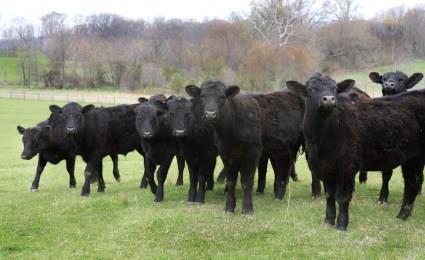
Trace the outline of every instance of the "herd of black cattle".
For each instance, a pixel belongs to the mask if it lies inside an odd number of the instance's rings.
[[[156,95],[148,99],[140,97],[137,104],[108,107],[81,106],[73,101],[62,107],[51,105],[48,119],[31,128],[16,127],[23,136],[24,150],[20,156],[27,161],[38,154],[39,158],[35,177],[31,186],[32,191],[38,190],[41,173],[48,162],[55,164],[65,159],[71,187],[75,187],[74,167],[76,155],[80,155],[86,164],[81,195],[89,196],[91,182],[98,181],[98,193],[105,190],[102,167],[103,157],[110,156],[113,162],[113,174],[116,180],[120,180],[117,157],[135,150],[144,157],[144,171],[140,188],[150,188],[158,203],[164,198],[164,184],[172,159],[177,156],[179,172],[177,186],[183,183],[183,169],[186,161],[189,170],[190,182],[188,201],[204,203],[206,190],[213,189],[216,158],[219,154],[224,166],[219,179],[226,178],[227,197],[225,211],[234,212],[236,204],[235,189],[239,172],[243,191],[242,214],[253,212],[252,194],[254,174],[258,166],[258,185],[257,192],[262,193],[265,187],[267,164],[270,159],[275,175],[274,194],[276,199],[283,199],[290,176],[296,178],[294,164],[301,148],[305,153],[312,176],[312,192],[314,197],[320,196],[322,180],[326,194],[326,224],[335,225],[337,229],[346,230],[348,223],[348,210],[354,187],[356,173],[360,171],[360,181],[365,183],[368,171],[382,171],[383,181],[379,202],[387,202],[389,181],[394,168],[401,165],[404,182],[404,195],[398,218],[407,219],[412,211],[416,196],[421,192],[425,153],[425,90],[406,91],[414,86],[423,78],[423,74],[416,73],[409,77],[401,72],[390,72],[383,75],[373,72],[369,76],[372,81],[381,85],[384,97],[372,98],[354,86],[354,80],[347,80],[337,83],[330,77],[316,73],[304,85],[295,81],[288,81],[284,90],[262,94],[239,94],[239,86],[226,86],[222,81],[208,80],[199,87],[192,85],[186,86],[186,92],[192,99],[179,96]],[[339,206],[339,213],[337,218],[335,200]],[[154,177],[157,166],[157,184]]]

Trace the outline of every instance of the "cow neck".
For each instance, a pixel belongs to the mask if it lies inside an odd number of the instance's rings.
[[[342,118],[343,112],[340,107],[337,106],[329,115],[325,115],[316,109],[312,108],[307,104],[306,111],[303,122],[303,131],[305,136],[306,142],[312,145],[322,146],[322,144],[336,143],[340,139],[341,135],[341,131],[344,124]]]
[[[213,124],[213,126],[220,138],[221,139],[234,139],[235,137],[234,132],[233,134],[234,128],[238,126],[238,121],[239,121],[235,112],[236,106],[235,102],[231,97],[230,99],[226,99],[224,105],[219,108],[220,110],[219,114],[220,114],[218,121]]]
[[[193,138],[194,139],[198,137],[205,137],[206,132],[210,129],[207,122],[203,117],[202,112],[202,107],[199,101],[200,100],[195,100],[191,112],[191,117],[188,123],[187,128],[188,136]]]

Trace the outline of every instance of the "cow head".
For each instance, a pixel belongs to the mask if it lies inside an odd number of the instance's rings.
[[[66,135],[76,135],[81,132],[84,127],[84,120],[83,116],[92,109],[94,108],[94,105],[87,105],[83,107],[77,103],[71,102],[61,108],[56,105],[52,105],[49,107],[52,114],[49,120],[54,122],[56,127],[63,127],[64,131]]]
[[[384,96],[394,95],[400,93],[404,92],[413,87],[422,80],[424,74],[420,73],[414,73],[409,77],[404,73],[400,71],[390,72],[381,75],[377,72],[371,72],[368,77],[375,83],[382,85],[382,92]]]
[[[294,93],[302,96],[307,98],[306,99],[307,108],[313,109],[318,111],[321,113],[329,113],[333,111],[337,104],[337,94],[347,92],[355,85],[355,81],[350,79],[337,83],[331,78],[327,76],[317,73],[308,80],[305,85],[302,84],[296,81],[288,81],[286,84],[289,90]]]
[[[141,137],[147,139],[155,137],[158,133],[158,132],[162,130],[164,124],[164,120],[166,120],[166,112],[167,114],[166,102],[165,104],[161,101],[155,100],[157,101],[153,101],[145,102],[141,104],[136,107],[136,127],[138,132]]]
[[[238,86],[230,86],[226,87],[221,81],[209,80],[202,84],[200,88],[194,85],[190,85],[186,86],[186,92],[192,97],[196,99],[201,99],[203,108],[203,112],[205,117],[207,121],[212,122],[217,122],[220,118],[220,107],[221,109],[227,100],[232,98],[239,93],[240,89]]]
[[[21,126],[17,126],[18,133],[22,135],[22,140],[24,147],[24,149],[21,154],[21,158],[25,160],[30,160],[41,151],[45,147],[48,140],[48,136],[51,129],[51,125],[46,125],[44,126],[40,126],[28,128],[25,128]]]
[[[170,123],[172,130],[173,135],[177,137],[184,137],[187,133],[187,127],[190,122],[191,118],[191,113],[192,105],[191,101],[183,97],[178,97],[172,96],[168,99],[167,104],[168,110]]]

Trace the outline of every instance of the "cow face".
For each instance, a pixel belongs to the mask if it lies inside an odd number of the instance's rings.
[[[22,136],[22,140],[24,148],[21,154],[21,158],[25,160],[30,160],[42,150],[45,146],[48,137],[48,133],[51,129],[50,125],[43,127],[39,127],[25,128],[21,126],[17,126],[17,130]]]
[[[424,74],[420,73],[414,73],[409,77],[404,73],[400,71],[394,72],[389,72],[382,75],[376,72],[371,72],[368,77],[375,83],[381,84],[382,88],[382,92],[384,96],[394,95],[400,93],[404,92],[413,87],[422,80]]]
[[[169,116],[170,123],[172,130],[173,135],[177,137],[184,137],[187,133],[187,127],[190,122],[191,118],[191,114],[192,104],[190,101],[183,97],[175,97],[173,96],[168,99],[167,104]]]
[[[227,100],[232,98],[239,93],[240,89],[238,86],[231,86],[227,87],[220,81],[214,81],[210,80],[203,83],[200,88],[196,86],[192,85],[186,86],[186,92],[191,96],[195,98],[200,98],[202,103],[203,113],[207,121],[212,122],[217,122],[220,118],[220,107],[221,109]]]
[[[77,103],[71,102],[67,104],[62,108],[58,107],[60,106],[52,105],[50,107],[50,111],[52,112],[51,119],[55,122],[55,126],[60,124],[63,128],[66,135],[76,135],[81,132],[84,127],[84,120],[83,116],[92,109],[95,107],[92,105],[87,105],[82,107]]]
[[[317,110],[322,113],[328,113],[333,111],[337,104],[336,101],[337,93],[342,93],[347,92],[354,86],[355,82],[354,80],[345,80],[337,84],[331,77],[327,76],[317,73],[309,79],[305,85],[295,81],[289,81],[286,83],[289,90],[294,93],[303,96],[307,98],[307,107],[311,109]]]
[[[136,127],[138,132],[141,137],[147,139],[155,137],[162,128],[162,122],[165,118],[166,114],[165,106],[162,102],[154,101],[153,103],[147,102],[140,104],[136,109]]]

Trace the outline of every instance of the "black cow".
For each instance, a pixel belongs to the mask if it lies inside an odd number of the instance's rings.
[[[38,154],[38,162],[34,179],[31,186],[31,191],[38,191],[40,178],[43,171],[48,161],[50,164],[57,164],[63,160],[66,160],[66,166],[69,176],[69,188],[76,188],[76,182],[74,174],[76,153],[72,143],[67,140],[62,136],[55,135],[51,125],[49,125],[47,120],[46,120],[36,125],[35,127],[25,128],[21,126],[17,126],[18,132],[23,135],[22,140],[24,147],[21,158],[25,160],[30,160]],[[113,163],[113,174],[116,180],[120,182],[120,176],[118,168],[118,159],[116,155],[110,155]]]
[[[195,202],[204,203],[207,179],[213,185],[214,171],[216,163],[217,151],[214,141],[214,130],[206,121],[203,117],[202,109],[202,105],[199,98],[190,100],[183,97],[177,97],[173,96],[168,99],[167,103],[168,113],[173,135],[175,136],[183,156],[188,164],[190,177],[190,185],[188,197],[188,202]]]
[[[178,175],[176,183],[176,186],[183,186],[183,176],[185,165],[185,161],[183,157],[180,153],[176,153],[176,158],[178,169]],[[142,97],[138,98],[139,103],[150,102],[152,103],[157,102],[165,104],[167,101],[167,97],[161,94],[151,96],[149,99]],[[140,188],[145,189],[147,188],[148,183],[146,179],[146,176],[144,175],[141,182],[140,187]]]
[[[142,103],[135,108],[136,116],[136,126],[139,137],[141,140],[141,144],[145,153],[145,170],[146,178],[151,188],[151,190],[155,195],[154,202],[162,202],[164,195],[164,185],[173,157],[179,153],[177,143],[171,132],[171,128],[167,116],[166,102],[163,100],[150,100],[152,101]],[[154,176],[157,164],[159,167],[157,174],[158,185],[157,187],[154,181]]]
[[[61,128],[62,133],[66,135],[75,145],[77,154],[81,155],[83,159],[87,164],[84,172],[85,180],[82,190],[81,195],[87,197],[90,193],[90,178],[95,174],[98,178],[98,192],[104,192],[105,186],[102,171],[103,166],[102,161],[105,156],[123,154],[136,150],[143,156],[143,151],[140,145],[140,139],[135,127],[135,110],[136,105],[121,105],[112,107],[100,108],[96,108],[92,105],[87,105],[83,107],[76,103],[72,102],[67,104],[62,108],[51,104],[50,109],[52,113],[48,123],[55,127]]]
[[[370,72],[369,77],[372,81],[372,82],[380,84],[382,86],[382,90],[383,96],[389,96],[394,95],[405,92],[409,89],[413,87],[422,80],[424,74],[420,73],[414,73],[409,77],[404,73],[400,71],[390,72],[381,75],[377,72]],[[388,189],[390,179],[391,179],[393,171],[392,170],[382,171],[382,185],[378,202],[382,204],[388,202],[389,188]],[[421,174],[419,180],[421,184],[419,187],[418,194],[422,193],[421,192],[423,180],[423,174]]]
[[[354,102],[345,93],[353,87],[355,80],[346,80],[337,84],[331,77],[316,74],[307,81],[306,85],[293,81],[287,82],[288,89],[306,97],[306,110],[303,122],[303,131],[305,139],[305,146],[309,167],[318,178],[324,181],[327,194],[326,224],[334,225],[336,216],[335,199],[339,205],[339,214],[337,220],[337,229],[346,230],[349,221],[348,210],[353,190],[355,173],[361,169],[376,171],[390,170],[401,164],[405,185],[403,201],[398,218],[407,219],[412,211],[417,192],[417,180],[424,167],[425,149],[425,91],[414,91],[389,97],[370,99]],[[337,89],[342,93],[337,96]]]
[[[190,96],[201,99],[204,115],[208,121],[214,128],[216,135],[216,142],[227,173],[227,185],[228,191],[225,211],[234,212],[236,204],[235,193],[235,187],[239,171],[241,175],[241,182],[244,193],[242,209],[243,214],[252,213],[253,209],[252,200],[253,176],[262,154],[276,162],[274,191],[276,199],[282,199],[286,190],[290,169],[295,161],[298,150],[302,143],[301,122],[304,104],[303,99],[287,91],[282,91],[268,94],[256,95],[238,95],[240,87],[234,86],[227,87],[220,81],[209,80],[203,83],[201,88],[191,85],[187,86],[186,90]]]

